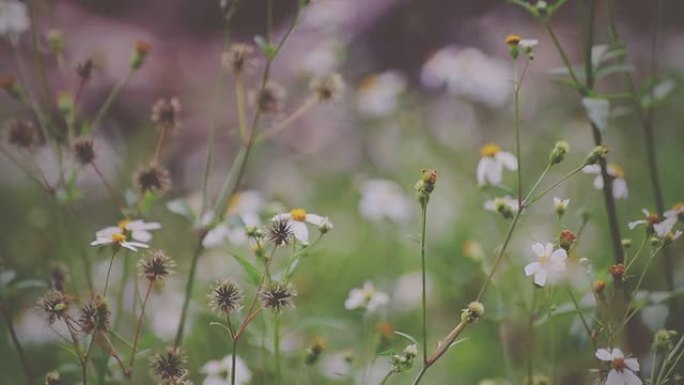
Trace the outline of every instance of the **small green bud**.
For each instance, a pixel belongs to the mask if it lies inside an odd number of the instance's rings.
[[[605,159],[608,153],[608,148],[604,145],[598,145],[593,149],[587,157],[586,160],[586,165],[590,165],[598,163],[600,159]]]
[[[462,310],[461,317],[462,322],[472,323],[480,319],[483,315],[485,311],[484,305],[480,302],[474,301],[469,304],[466,308]]]
[[[133,53],[131,57],[131,69],[135,70],[139,69],[143,64],[151,49],[151,46],[147,43],[140,40],[136,42]]]
[[[245,233],[248,237],[256,239],[259,239],[263,237],[263,230],[262,230],[256,226],[246,226],[245,229]]]
[[[672,339],[677,335],[677,331],[661,329],[655,332],[654,337],[653,346],[654,350],[667,351],[672,349]]]
[[[632,245],[632,240],[627,238],[621,240],[621,244],[624,249],[627,249],[631,247]]]
[[[570,150],[569,145],[566,141],[557,141],[549,156],[549,160],[552,166],[561,163],[566,155]]]
[[[64,44],[63,35],[60,30],[56,29],[52,29],[47,32],[47,40],[52,50],[56,54],[62,54],[64,50]]]

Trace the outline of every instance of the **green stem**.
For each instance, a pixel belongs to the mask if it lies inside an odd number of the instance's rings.
[[[174,347],[179,347],[182,341],[185,324],[189,308],[189,304],[192,296],[194,285],[198,261],[203,249],[202,243],[203,235],[199,235],[191,263],[191,267],[189,272],[185,290],[184,299],[179,323],[174,342]]]
[[[109,110],[116,99],[128,82],[132,76],[134,72],[133,68],[129,68],[127,73],[120,79],[111,91],[104,103],[98,111],[96,115],[91,124],[84,134],[92,134],[97,128],[101,121]]]
[[[280,315],[276,314],[275,318],[274,333],[274,341],[275,365],[276,374],[275,379],[275,384],[277,385],[281,384],[282,376],[281,360],[280,341]]]
[[[424,365],[421,369],[416,377],[413,382],[412,385],[418,385],[421,380],[426,372],[428,368],[428,367]]]
[[[566,180],[582,170],[586,166],[586,162],[578,167],[572,170],[541,192],[540,194],[533,198],[529,198],[534,190],[530,191],[525,199],[525,207],[530,205],[534,203],[540,199],[559,185]]]
[[[236,362],[237,346],[238,340],[233,338],[232,343],[232,347],[231,368],[231,385],[235,385],[236,383]]]
[[[572,302],[574,306],[578,316],[587,334],[587,336],[592,343],[595,352],[597,349],[597,345],[591,330],[587,321],[572,290],[569,286],[566,286],[568,292]]]
[[[578,79],[574,72],[573,66],[571,64],[564,50],[561,45],[559,40],[554,31],[551,25],[548,21],[544,21],[543,25],[550,37],[564,64],[568,71],[569,75],[576,86],[581,87],[581,83]],[[584,92],[581,88],[580,91],[582,93]]]
[[[106,277],[105,284],[103,291],[103,298],[107,299],[106,298],[109,284],[111,271],[113,264],[113,262],[118,250],[118,245],[113,248],[112,254],[110,258],[109,264]]]
[[[423,345],[421,350],[423,351],[423,360],[424,364],[427,363],[427,325],[426,280],[426,257],[425,253],[426,233],[427,211],[427,201],[421,205],[421,240],[420,244],[422,281],[421,282],[422,296],[421,300],[422,304],[422,339]]]
[[[394,371],[391,370],[385,375],[379,385],[385,385],[394,372]]]
[[[136,355],[136,351],[140,334],[142,328],[146,306],[149,297],[153,286],[154,281],[150,280],[148,283],[148,285],[143,301],[134,336],[133,344],[130,361],[129,362],[129,369],[132,374],[133,365],[135,361]]]
[[[24,350],[19,340],[15,330],[13,324],[12,318],[9,311],[3,303],[0,303],[0,310],[7,325],[8,330],[10,334],[11,339],[16,351],[20,362],[25,374],[27,384],[31,385],[33,382],[32,370],[31,369]]]

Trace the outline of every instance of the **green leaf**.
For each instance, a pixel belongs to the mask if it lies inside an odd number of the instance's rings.
[[[254,40],[256,44],[261,50],[263,54],[267,59],[271,59],[274,57],[277,52],[277,48],[273,45],[267,41],[261,36],[255,36]]]
[[[599,130],[601,133],[605,133],[606,129],[607,129],[610,112],[610,104],[608,100],[599,98],[587,97],[582,98],[582,103],[589,119]]]
[[[251,263],[241,256],[236,254],[231,254],[237,261],[245,271],[250,279],[254,285],[258,285],[261,280],[261,274],[259,270]]]

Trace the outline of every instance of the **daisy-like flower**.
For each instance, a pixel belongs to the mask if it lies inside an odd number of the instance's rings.
[[[612,187],[612,191],[614,199],[628,199],[628,190],[626,182],[624,178],[624,171],[620,166],[613,164],[608,164],[607,169],[609,176],[613,178]],[[582,171],[588,174],[592,174],[596,175],[593,184],[594,188],[598,190],[603,190],[604,182],[601,173],[600,165],[596,164],[592,164],[584,167]]]
[[[571,199],[564,199],[556,197],[554,197],[553,200],[554,207],[556,211],[559,216],[564,214],[569,204],[570,200]]]
[[[489,143],[484,145],[480,150],[481,158],[477,167],[477,180],[479,185],[484,185],[489,184],[496,185],[501,183],[502,178],[502,174],[504,167],[512,171],[517,170],[518,164],[515,155],[509,152],[502,151],[498,145]]]
[[[283,213],[275,215],[272,219],[273,221],[277,221],[285,219],[289,221],[289,224],[295,238],[302,243],[306,244],[308,243],[309,233],[308,228],[305,222],[307,222],[319,228],[319,230],[327,229],[326,231],[334,227],[327,217],[324,217],[314,214],[307,213],[303,208],[295,208],[289,213]]]
[[[355,288],[350,291],[348,297],[345,301],[344,305],[346,309],[351,310],[359,308],[365,308],[368,313],[374,313],[389,302],[389,296],[385,293],[376,290],[372,282],[366,281],[362,288]]]
[[[0,35],[5,35],[11,37],[15,37],[28,30],[30,22],[26,5],[21,2],[13,0],[0,0]]]
[[[132,251],[138,251],[138,248],[147,248],[150,246],[141,242],[129,242],[127,237],[121,228],[111,226],[97,232],[95,241],[90,243],[91,246],[110,245],[123,247]]]
[[[547,243],[544,245],[540,243],[536,243],[532,245],[532,249],[536,256],[536,260],[525,266],[524,271],[526,276],[534,276],[534,284],[542,288],[548,282],[557,279],[566,268],[565,260],[567,259],[567,251],[561,248],[554,250],[553,243]]]
[[[680,218],[680,220],[684,221],[684,202],[679,202],[675,204],[674,204],[671,210],[666,211],[663,215],[667,218],[672,217],[676,217]]]
[[[495,212],[499,212],[504,218],[512,218],[518,210],[519,206],[519,200],[507,195],[507,196],[495,198],[487,201],[486,200],[483,206],[486,210]]]
[[[152,238],[152,234],[148,231],[161,229],[161,224],[157,222],[146,222],[142,220],[121,220],[117,225],[118,228],[127,232],[130,232],[131,238],[137,241],[144,242],[149,242]]]
[[[357,107],[360,112],[365,115],[374,118],[386,117],[397,109],[399,101],[399,96],[406,90],[406,80],[404,76],[397,71],[387,71],[380,74],[374,74],[367,77],[362,80],[358,90],[357,99]]]
[[[413,201],[406,196],[399,185],[389,180],[374,179],[364,182],[361,186],[361,199],[359,203],[359,211],[362,216],[373,221],[379,221],[387,219],[396,223],[404,223],[412,217]]]
[[[231,385],[232,355],[229,355],[220,360],[213,360],[206,363],[200,370],[202,373],[207,375],[201,385]],[[238,355],[235,359],[235,385],[243,385],[249,383],[252,377],[252,374],[244,360],[242,360]]]
[[[601,348],[596,351],[595,356],[602,361],[608,362],[611,368],[605,380],[605,385],[642,385],[642,381],[635,373],[640,370],[639,364],[636,358],[626,358],[621,350],[617,348],[609,349]]]
[[[653,224],[653,229],[655,233],[658,237],[666,240],[671,241],[678,239],[682,234],[681,230],[672,231],[674,226],[677,222],[677,217],[670,217],[660,222]]]
[[[633,221],[628,223],[628,226],[630,230],[635,228],[641,225],[645,225],[648,227],[649,231],[653,229],[653,225],[657,224],[657,223],[661,222],[662,218],[656,213],[651,213],[645,208],[641,210],[645,217],[645,219]]]

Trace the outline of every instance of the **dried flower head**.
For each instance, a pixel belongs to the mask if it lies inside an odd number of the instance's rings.
[[[271,227],[268,232],[268,238],[275,246],[279,246],[284,244],[288,244],[294,235],[294,231],[292,228],[290,220],[286,218],[280,218],[272,220]]]
[[[91,302],[80,309],[80,316],[78,320],[78,324],[85,333],[91,333],[95,331],[104,332],[110,330],[111,322],[111,314],[106,301],[102,296],[98,294],[93,298]]]
[[[49,290],[43,297],[40,302],[40,305],[47,314],[49,324],[53,324],[56,320],[60,320],[68,310],[70,301],[70,298],[61,292],[54,290]]]
[[[150,361],[150,365],[153,375],[165,383],[177,384],[184,380],[184,379],[187,374],[187,370],[182,366],[186,363],[186,358],[183,352],[180,348],[168,347],[164,353],[158,353],[153,356]]]
[[[152,121],[166,128],[175,128],[178,124],[178,117],[181,110],[181,105],[178,99],[174,97],[169,99],[160,99],[153,105],[151,117]]]
[[[75,71],[83,83],[89,81],[92,75],[94,68],[94,63],[92,59],[88,58],[83,62],[79,62],[76,67]]]
[[[243,74],[248,73],[257,65],[257,60],[253,57],[254,49],[252,46],[245,44],[237,43],[232,45],[228,51],[223,54],[222,59],[222,64],[225,69],[231,71],[235,76],[239,76]]]
[[[140,194],[144,194],[148,192],[158,195],[162,195],[168,192],[171,187],[171,183],[170,172],[163,166],[155,162],[145,165],[140,166],[133,175],[133,184]]]
[[[253,102],[262,113],[267,114],[277,114],[282,111],[286,96],[286,92],[284,88],[276,83],[272,82],[268,82],[258,94],[253,94],[252,98]]]
[[[84,165],[91,164],[95,159],[95,153],[93,147],[93,140],[90,138],[79,138],[74,140],[72,147],[73,154],[75,158],[79,164]]]
[[[173,273],[173,267],[175,267],[175,262],[168,257],[162,250],[156,250],[149,252],[147,259],[140,260],[139,267],[140,274],[150,281],[155,282],[163,281],[167,276]]]
[[[38,133],[35,127],[31,122],[19,120],[14,120],[10,122],[6,139],[9,144],[21,149],[30,149],[38,143]]]
[[[564,229],[566,230],[562,230],[559,236],[559,246],[567,251],[573,246],[577,238],[576,234],[572,231],[568,229]]]
[[[243,296],[239,287],[230,279],[226,279],[218,284],[211,292],[209,295],[209,306],[215,311],[221,313],[229,314],[233,312],[238,311],[242,308],[242,302]]]
[[[291,286],[278,283],[273,283],[267,288],[262,290],[259,294],[260,299],[263,307],[277,313],[288,307],[294,307],[293,303],[291,302],[292,298],[297,295],[296,291]]]
[[[326,76],[313,78],[310,83],[310,88],[319,102],[325,102],[338,100],[342,94],[345,85],[341,75],[337,73],[333,73]]]

